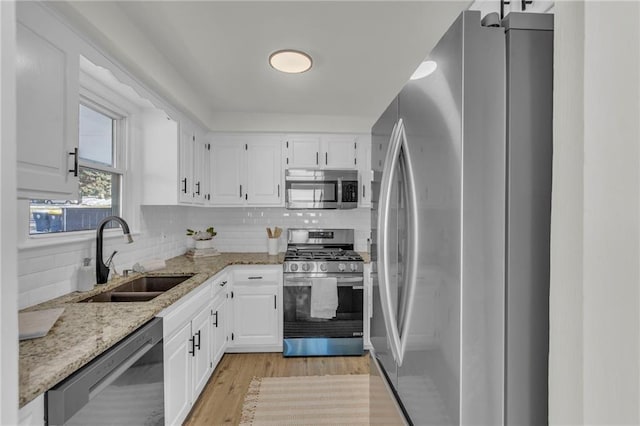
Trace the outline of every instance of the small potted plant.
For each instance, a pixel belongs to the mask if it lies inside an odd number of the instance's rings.
[[[186,236],[190,236],[195,240],[195,249],[205,249],[212,248],[212,241],[213,237],[218,234],[214,231],[214,227],[210,227],[203,231],[197,230],[187,229]]]

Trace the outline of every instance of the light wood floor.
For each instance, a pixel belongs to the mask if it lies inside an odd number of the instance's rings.
[[[185,422],[187,426],[204,425],[239,424],[244,398],[250,382],[253,377],[312,376],[317,375],[369,374],[369,354],[359,357],[304,357],[286,358],[280,353],[246,353],[244,354],[225,354]]]

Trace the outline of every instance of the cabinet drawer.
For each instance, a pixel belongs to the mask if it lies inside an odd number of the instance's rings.
[[[209,279],[199,287],[186,295],[180,300],[158,314],[157,316],[163,318],[163,337],[166,338],[172,335],[174,331],[185,323],[189,321],[199,312],[204,309],[211,299],[211,283]]]
[[[254,282],[257,284],[267,282],[281,282],[282,278],[282,266],[276,266],[268,268],[263,267],[257,268],[241,267],[243,268],[233,271],[234,283],[243,282]]]

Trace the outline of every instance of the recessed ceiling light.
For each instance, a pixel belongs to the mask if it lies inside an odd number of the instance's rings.
[[[414,72],[410,78],[410,80],[415,80],[423,78],[429,75],[434,72],[437,68],[437,63],[431,60],[427,60],[422,62]]]
[[[287,73],[302,73],[309,70],[312,65],[312,58],[307,54],[303,52],[289,49],[281,50],[275,52],[270,55],[269,60],[270,65],[276,70]]]

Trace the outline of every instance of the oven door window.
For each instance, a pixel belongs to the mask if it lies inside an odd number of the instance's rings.
[[[310,203],[333,202],[337,202],[337,182],[333,181],[325,181],[321,182],[289,182],[288,185],[290,200],[296,202]]]
[[[311,285],[306,285],[284,286],[284,338],[322,337],[336,338],[341,337],[361,337],[363,333],[363,287],[338,286],[338,307],[336,311],[336,317],[329,319],[315,318],[311,316]]]

